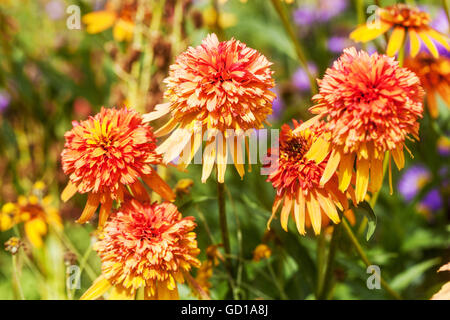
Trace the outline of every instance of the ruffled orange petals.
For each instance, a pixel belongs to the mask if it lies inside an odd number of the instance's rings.
[[[321,115],[314,124],[321,135],[306,154],[306,158],[326,165],[320,181],[321,185],[332,179],[337,171],[339,191],[345,192],[355,186],[355,202],[364,201],[368,190],[375,192],[381,188],[383,173],[382,163],[386,152],[390,151],[399,169],[403,169],[404,163],[403,149],[406,139],[412,137],[417,139],[419,127],[418,119],[422,117],[422,100],[424,92],[417,76],[406,68],[401,68],[396,61],[385,55],[374,54],[370,55],[363,51],[357,51],[353,48],[344,49],[343,55],[327,70],[323,79],[319,81],[319,93],[312,98],[317,104],[310,108],[310,112]],[[398,48],[397,41],[403,41],[405,35],[401,29],[395,29],[389,49],[393,54]],[[325,141],[318,143],[321,139]]]
[[[105,224],[98,242],[93,246],[99,255],[102,262],[102,274],[84,294],[81,299],[95,299],[103,295],[112,287],[108,299],[133,299],[142,287],[145,299],[178,299],[177,283],[183,283],[184,279],[183,272],[189,272],[192,266],[199,267],[200,263],[196,257],[199,253],[197,246],[196,235],[193,231],[196,225],[191,216],[183,218],[174,205],[166,202],[159,204],[141,203],[134,199],[124,201],[122,205]]]
[[[280,219],[282,228],[287,232],[289,216],[293,216],[298,232],[303,235],[307,232],[305,228],[310,223],[315,234],[320,234],[322,226],[327,224],[330,220],[336,223],[341,222],[338,211],[348,207],[346,196],[338,188],[338,182],[335,172],[340,156],[333,152],[331,157],[322,154],[323,144],[327,144],[325,150],[329,150],[328,144],[325,140],[317,138],[316,133],[313,129],[297,130],[302,125],[294,121],[295,129],[291,130],[288,125],[283,125],[280,137],[280,141],[278,167],[269,175],[268,180],[278,192],[272,208],[272,215],[268,223],[268,228],[281,205]],[[329,161],[333,161],[332,168],[326,173]],[[326,180],[322,185],[321,180],[326,174]],[[306,158],[308,154],[312,156],[314,160]]]
[[[163,154],[163,160],[166,164],[181,155],[180,162],[181,169],[187,167],[196,152],[201,146],[203,135],[207,133],[206,145],[203,156],[202,182],[206,182],[216,163],[219,182],[223,182],[225,178],[227,156],[229,152],[240,176],[244,176],[244,168],[238,144],[233,144],[235,137],[227,136],[227,130],[231,129],[235,133],[262,128],[268,115],[273,111],[271,105],[276,95],[270,90],[274,87],[269,61],[257,51],[234,39],[228,41],[220,42],[215,34],[210,34],[199,46],[190,48],[178,56],[175,63],[170,67],[169,76],[163,81],[168,85],[164,97],[170,102],[156,106],[154,111],[144,116],[145,121],[153,121],[170,113],[171,119],[157,131],[157,135],[171,135],[159,146],[157,151]],[[219,140],[216,133],[224,139]]]

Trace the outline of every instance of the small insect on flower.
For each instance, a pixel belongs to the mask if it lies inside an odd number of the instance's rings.
[[[151,188],[165,199],[171,201],[176,197],[170,187],[165,183],[152,166],[161,163],[161,155],[156,153],[156,141],[151,127],[144,124],[141,117],[136,111],[128,109],[108,109],[102,108],[100,113],[82,122],[73,121],[73,129],[65,134],[66,141],[65,148],[61,155],[63,172],[69,176],[70,181],[60,197],[64,201],[70,199],[76,192],[88,194],[87,204],[77,222],[84,223],[90,220],[100,204],[99,227],[103,226],[109,215],[114,200],[122,201],[130,188],[135,198],[146,201],[150,199],[146,190],[139,177]]]
[[[177,283],[184,283],[184,272],[189,272],[192,266],[199,268],[200,262],[196,257],[200,251],[197,247],[196,235],[193,231],[196,226],[193,217],[183,217],[175,205],[166,202],[159,204],[141,203],[134,199],[125,202],[106,224],[94,248],[98,253],[102,262],[102,274],[84,294],[81,298],[86,300],[95,299],[103,295],[112,287],[109,299],[134,299],[139,288],[143,289],[144,299],[178,299]]]
[[[338,190],[338,182],[336,174],[323,185],[320,184],[320,180],[323,175],[326,165],[326,161],[319,163],[309,160],[305,156],[317,138],[316,133],[312,127],[301,131],[292,129],[285,123],[281,129],[279,150],[270,150],[271,153],[278,152],[278,166],[269,176],[267,181],[271,182],[277,192],[268,226],[275,215],[279,206],[283,203],[281,211],[281,226],[287,231],[289,217],[292,213],[299,233],[303,235],[307,232],[304,226],[312,225],[315,234],[320,234],[321,228],[325,223],[330,220],[337,224],[341,221],[337,209],[342,211],[348,207],[347,197],[344,193]],[[294,127],[299,129],[300,123],[294,120]]]
[[[420,79],[422,85],[426,92],[427,106],[430,114],[433,118],[437,118],[439,114],[437,99],[438,94],[446,103],[450,109],[450,58],[442,55],[438,58],[435,58],[426,52],[422,52],[414,58],[409,58],[405,60],[405,67],[416,73]]]
[[[135,25],[134,20],[137,8],[137,1],[132,0],[130,1],[125,1],[119,4],[112,1],[107,2],[104,10],[97,11],[89,13],[83,16],[82,20],[87,26],[87,32],[91,34],[99,33],[113,27],[113,37],[118,41],[122,41],[124,40],[129,41],[132,39]]]
[[[272,103],[276,95],[270,90],[275,86],[270,67],[271,63],[257,51],[234,39],[228,41],[220,42],[215,34],[210,34],[199,47],[192,47],[177,57],[176,62],[170,68],[169,76],[164,82],[168,84],[165,96],[169,102],[156,106],[154,111],[144,116],[145,121],[152,121],[170,113],[170,119],[165,125],[155,132],[156,137],[171,134],[156,150],[164,155],[164,162],[169,163],[181,154],[180,165],[183,169],[188,166],[197,151],[202,145],[203,133],[208,134],[203,159],[202,182],[206,182],[212,171],[217,154],[218,182],[224,182],[228,152],[230,151],[237,170],[242,179],[244,172],[241,146],[247,130],[252,130],[262,128],[267,116],[272,113]]]
[[[411,56],[415,57],[421,48],[421,40],[434,56],[438,57],[439,53],[433,41],[438,42],[448,50],[450,50],[449,39],[447,36],[430,27],[430,17],[427,13],[422,11],[415,7],[404,4],[397,4],[377,10],[376,17],[378,21],[373,24],[367,24],[361,25],[350,34],[350,39],[361,42],[368,42],[387,32],[393,28],[387,47],[386,55],[393,56],[399,51],[403,44],[407,32],[409,36],[411,52]]]
[[[403,150],[407,148],[404,141],[411,136],[418,140],[419,124],[418,119],[422,117],[423,108],[422,103],[424,92],[416,75],[406,68],[401,68],[393,58],[375,53],[371,55],[364,51],[357,52],[355,48],[344,49],[343,55],[327,70],[323,79],[319,81],[319,93],[312,98],[317,104],[309,109],[317,115],[303,124],[298,130],[318,122],[321,118],[318,130],[321,135],[309,149],[305,157],[319,164],[329,156],[324,172],[320,180],[320,185],[324,185],[338,172],[340,191],[346,191],[352,182],[354,164],[356,158],[356,180],[355,184],[356,198],[358,203],[364,200],[368,190],[375,192],[380,189],[384,175],[383,164],[385,153],[389,150],[389,173],[391,178],[390,158],[391,154],[399,170],[403,168],[405,162]]]

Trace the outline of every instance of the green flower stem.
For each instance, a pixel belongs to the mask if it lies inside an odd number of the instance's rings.
[[[367,267],[371,265],[372,265],[359,242],[345,218],[343,218],[341,224],[343,225],[344,229],[344,230],[355,249],[357,253]],[[398,300],[401,300],[402,298],[399,294],[392,289],[384,279],[383,279],[380,274],[380,279],[381,285],[392,297]]]
[[[307,63],[306,55],[305,55],[303,47],[300,42],[291,24],[284,8],[280,0],[271,0],[274,7],[281,19],[284,27],[290,38],[293,44],[301,66],[307,74],[309,79],[312,93],[315,94],[317,93],[317,85],[313,75],[312,74],[309,69]]]
[[[335,258],[338,247],[338,243],[340,235],[341,224],[338,224],[333,227],[333,231],[332,236],[329,247],[329,250],[325,274],[322,287],[319,290],[317,297],[318,300],[328,299],[330,290],[331,290],[332,286],[333,279],[334,263]]]
[[[224,183],[217,182],[218,203],[219,211],[219,219],[221,234],[222,242],[224,249],[225,253],[224,262],[225,267],[228,274],[230,291],[231,294],[234,294],[233,267],[232,269],[231,255],[230,240],[226,212],[225,191],[225,187]]]
[[[325,259],[325,254],[326,246],[325,236],[323,232],[318,236],[317,245],[317,282],[316,297],[318,297],[323,286],[324,277],[325,275],[323,265],[324,267]]]
[[[21,300],[25,300],[25,299],[21,285],[20,280],[18,267],[17,263],[17,259],[18,251],[16,254],[12,254],[12,267],[13,279],[12,277],[13,283],[13,287],[16,297],[17,297]]]

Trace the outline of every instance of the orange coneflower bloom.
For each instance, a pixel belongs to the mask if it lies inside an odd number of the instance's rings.
[[[93,34],[102,32],[112,27],[113,27],[113,36],[117,41],[121,41],[125,40],[128,41],[132,39],[134,28],[135,27],[134,18],[136,14],[137,5],[136,1],[132,0],[130,1],[126,1],[118,6],[114,5],[112,1],[107,3],[104,10],[101,10],[89,13],[83,16],[82,20],[87,26],[87,32]]]
[[[170,102],[157,105],[154,111],[144,116],[146,120],[150,121],[171,113],[171,119],[155,133],[158,137],[172,133],[158,148],[158,152],[164,153],[164,162],[170,162],[183,152],[181,166],[186,167],[202,144],[202,133],[208,133],[203,162],[202,182],[206,181],[212,170],[217,151],[218,182],[223,182],[226,168],[226,161],[229,148],[232,155],[235,167],[242,178],[244,171],[241,146],[236,140],[241,143],[246,131],[262,128],[266,118],[272,111],[272,101],[276,95],[269,90],[275,86],[270,67],[271,63],[257,51],[234,39],[228,41],[220,42],[215,34],[211,34],[196,48],[192,47],[177,57],[175,64],[170,67],[169,77],[164,81],[168,84],[165,96]],[[229,129],[233,130],[233,136],[228,135]],[[223,139],[217,139],[218,133]],[[231,148],[230,138],[234,142]]]
[[[363,51],[357,52],[355,48],[348,48],[326,73],[323,79],[319,81],[319,93],[312,98],[318,103],[310,108],[311,112],[318,115],[308,122],[312,123],[321,118],[325,120],[318,125],[322,135],[311,148],[306,157],[319,163],[330,154],[324,173],[320,180],[321,185],[325,185],[338,169],[339,189],[344,192],[349,187],[353,174],[354,163],[356,157],[356,202],[364,201],[368,187],[373,192],[378,191],[382,184],[383,172],[383,161],[387,150],[392,155],[398,168],[402,169],[404,165],[404,155],[405,141],[410,135],[418,140],[419,122],[423,112],[422,100],[424,93],[418,77],[408,69],[399,67],[398,62],[388,56],[375,53],[371,55]]]
[[[350,38],[356,41],[367,42],[372,40],[385,33],[393,27],[393,30],[388,42],[386,54],[393,57],[400,49],[403,44],[406,34],[408,32],[412,57],[416,56],[420,49],[421,40],[435,57],[439,56],[438,50],[432,40],[434,40],[443,45],[448,50],[450,50],[449,41],[448,37],[435,30],[429,26],[430,20],[430,16],[426,13],[421,11],[417,8],[404,4],[396,4],[385,8],[380,8],[377,12],[378,25],[365,24],[360,26],[350,34]]]
[[[62,167],[65,174],[69,175],[70,181],[61,195],[63,201],[70,199],[76,192],[83,193],[89,193],[87,203],[81,216],[78,220],[79,223],[84,223],[91,219],[97,208],[101,204],[99,223],[100,227],[104,224],[112,208],[113,200],[122,201],[129,186],[135,197],[141,200],[148,200],[148,195],[143,184],[139,181],[140,177],[145,183],[166,200],[174,200],[175,196],[170,187],[161,179],[152,166],[161,163],[161,156],[155,152],[156,146],[156,141],[151,127],[143,124],[142,118],[136,111],[128,109],[108,109],[102,108],[100,113],[82,122],[73,121],[73,130],[68,131],[65,135],[66,140],[65,147],[61,155]]]
[[[422,52],[414,58],[409,58],[405,60],[405,66],[417,74],[421,81],[421,83],[426,92],[428,109],[432,117],[436,118],[439,113],[436,96],[438,93],[450,109],[450,58],[441,55],[438,59],[425,52]]]
[[[29,196],[19,196],[17,202],[11,202],[4,204],[0,213],[0,231],[4,231],[12,228],[18,224],[23,223],[25,235],[26,237],[33,247],[40,248],[43,246],[43,237],[48,233],[48,225],[51,225],[56,228],[62,228],[62,222],[58,210],[51,205],[51,198],[48,196],[41,198],[35,195],[31,195]]]
[[[178,299],[177,283],[184,283],[184,272],[189,272],[192,266],[199,267],[201,262],[196,258],[200,251],[197,247],[196,235],[193,231],[196,226],[193,216],[183,218],[175,205],[166,202],[159,204],[141,203],[134,199],[125,202],[106,224],[94,248],[98,253],[102,262],[102,274],[84,294],[81,298],[88,300],[100,297],[113,287],[108,299],[134,299],[137,291],[142,288],[144,299]]]
[[[347,208],[348,202],[345,194],[338,190],[338,181],[336,175],[325,184],[321,186],[320,181],[326,166],[326,161],[319,163],[309,160],[305,156],[317,138],[314,128],[294,131],[286,124],[281,127],[279,150],[275,150],[278,154],[277,168],[270,174],[267,181],[271,182],[277,192],[268,226],[276,213],[281,204],[281,225],[287,232],[288,220],[292,211],[298,232],[303,235],[306,233],[305,227],[309,220],[315,233],[320,235],[321,227],[331,219],[334,223],[339,223],[340,219],[337,208],[342,211]],[[294,128],[299,128],[300,124],[294,120]]]

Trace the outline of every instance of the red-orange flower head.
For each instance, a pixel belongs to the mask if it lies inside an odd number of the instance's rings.
[[[204,40],[200,46],[192,47],[177,57],[176,62],[170,68],[169,76],[164,82],[168,84],[165,96],[169,102],[156,106],[154,111],[143,117],[148,121],[159,118],[166,114],[171,112],[171,117],[168,123],[154,134],[158,136],[166,135],[174,131],[166,141],[158,147],[158,152],[164,153],[164,162],[169,162],[176,158],[184,149],[181,161],[185,168],[191,160],[195,153],[201,146],[202,134],[208,130],[208,138],[205,150],[216,149],[216,139],[213,132],[218,132],[223,135],[228,128],[238,132],[262,128],[266,118],[272,111],[272,101],[276,95],[269,90],[274,87],[274,82],[270,68],[271,63],[257,51],[234,39],[227,41],[219,42],[215,34],[211,34]],[[208,157],[215,157],[215,150],[212,155],[206,151],[203,161],[203,169],[202,182],[206,181],[211,172],[213,165]],[[219,158],[224,157],[227,152],[227,142],[223,148],[218,148],[218,167],[219,171],[218,180],[223,183],[226,164],[220,164]],[[237,169],[242,178],[244,174],[243,164],[234,160]],[[235,154],[237,150],[229,150]],[[190,147],[185,148],[190,143]]]
[[[371,55],[363,51],[357,52],[355,48],[344,49],[343,55],[327,70],[323,79],[319,81],[319,93],[312,98],[318,103],[309,110],[325,120],[320,125],[322,136],[306,157],[319,163],[331,152],[321,183],[326,183],[338,168],[339,174],[340,188],[343,192],[348,188],[353,172],[354,160],[356,155],[356,199],[359,203],[364,200],[368,188],[375,193],[381,187],[383,174],[382,162],[386,151],[391,153],[399,169],[403,168],[405,140],[410,135],[418,139],[419,124],[418,119],[422,117],[423,108],[422,103],[424,92],[416,75],[408,69],[399,67],[398,62],[388,56],[375,53]],[[369,169],[371,179],[369,184]]]
[[[324,186],[320,185],[320,180],[326,167],[326,160],[320,163],[307,159],[305,156],[317,138],[315,128],[294,131],[286,124],[281,127],[280,142],[278,153],[278,167],[269,176],[267,181],[270,181],[277,192],[272,211],[272,216],[268,223],[269,225],[281,203],[284,202],[281,211],[281,225],[287,232],[288,218],[292,211],[299,234],[306,234],[305,225],[312,225],[315,234],[320,234],[321,226],[327,224],[330,219],[335,223],[339,223],[340,219],[336,207],[343,211],[348,205],[347,198],[338,188],[338,181],[336,176],[332,177]],[[299,128],[300,124],[294,120],[294,128]]]
[[[87,204],[78,222],[83,223],[91,219],[99,204],[102,204],[99,221],[100,227],[105,222],[111,208],[113,199],[121,201],[128,185],[131,189],[135,197],[144,200],[149,200],[144,187],[137,178],[142,178],[150,187],[166,199],[173,200],[175,195],[151,166],[161,162],[161,156],[155,152],[156,146],[156,141],[151,127],[143,124],[141,116],[135,111],[128,109],[108,109],[102,108],[100,113],[82,122],[73,121],[73,129],[65,134],[66,141],[65,148],[62,153],[62,167],[65,174],[69,175],[70,181],[61,196],[65,202],[76,193],[88,193],[88,199]]]
[[[178,299],[177,283],[184,283],[184,272],[189,272],[192,266],[199,267],[201,262],[196,258],[200,251],[197,247],[196,235],[193,231],[196,226],[193,217],[183,217],[174,204],[165,202],[160,204],[141,203],[134,199],[125,202],[106,224],[98,242],[93,246],[99,255],[102,262],[102,274],[81,299],[96,299],[107,291],[110,287],[114,288],[110,298],[133,298],[139,288],[143,288],[145,299]]]

